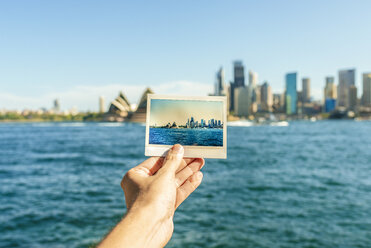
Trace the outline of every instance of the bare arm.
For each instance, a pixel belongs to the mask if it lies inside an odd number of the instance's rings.
[[[157,157],[152,157],[130,170],[124,177],[121,184],[125,194],[125,198],[128,211],[126,215],[98,246],[102,248],[109,247],[163,247],[167,244],[171,237],[174,229],[173,216],[176,209],[200,184],[202,180],[202,174],[200,170],[204,164],[204,160],[199,158],[193,159],[183,159],[184,152],[183,147],[179,145],[175,145],[168,153],[165,159]]]

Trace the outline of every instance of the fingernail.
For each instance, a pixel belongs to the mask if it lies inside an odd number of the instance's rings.
[[[196,177],[197,179],[201,179],[203,177],[203,173],[201,172],[197,172]]]
[[[183,154],[184,150],[184,149],[181,145],[177,144],[173,146],[172,151],[175,153],[179,154]]]

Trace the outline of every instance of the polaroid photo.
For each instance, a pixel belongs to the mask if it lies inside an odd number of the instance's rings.
[[[185,148],[184,157],[192,157],[213,158],[226,159],[227,155],[227,110],[226,97],[220,96],[197,97],[195,96],[190,97],[182,96],[171,96],[152,94],[148,94],[147,104],[145,151],[145,156],[164,156],[169,149],[175,144],[180,144]]]

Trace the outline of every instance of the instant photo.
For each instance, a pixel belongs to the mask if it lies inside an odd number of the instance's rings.
[[[146,135],[146,139],[145,156],[163,156],[170,147],[175,144],[181,144],[185,149],[184,157],[222,158],[226,158],[226,142],[227,138],[226,125],[226,98],[213,96],[207,97],[178,97],[149,94],[147,102]]]

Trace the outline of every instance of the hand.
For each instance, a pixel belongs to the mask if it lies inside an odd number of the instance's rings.
[[[175,209],[198,187],[202,180],[203,174],[199,170],[204,166],[204,160],[199,158],[195,159],[183,159],[183,155],[184,151],[183,147],[179,145],[175,145],[168,153],[165,159],[157,157],[153,157],[145,161],[141,164],[128,171],[124,177],[121,184],[125,194],[126,205],[129,211],[134,211],[145,206],[150,207],[152,214],[151,218],[156,218],[159,223],[157,234],[154,234],[154,240],[151,241],[151,245],[159,244],[153,247],[160,247],[165,246],[172,236],[173,230],[173,217]]]
[[[164,247],[170,239],[174,230],[173,216],[176,209],[201,183],[203,175],[200,171],[204,164],[204,160],[201,158],[183,159],[184,149],[179,145],[175,145],[167,154],[166,158],[152,157],[128,171],[122,180],[121,185],[125,194],[125,199],[128,211],[125,217],[112,231],[101,244],[100,247]]]

